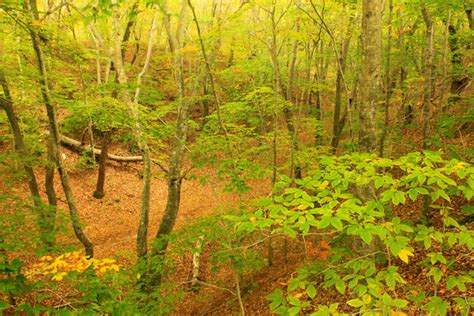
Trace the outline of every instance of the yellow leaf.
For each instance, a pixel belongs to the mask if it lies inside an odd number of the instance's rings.
[[[119,266],[115,264],[113,266],[112,264],[110,268],[113,270],[118,272],[119,270]]]
[[[141,275],[139,274],[138,275],[137,273],[136,278],[138,281],[141,277]]]
[[[411,252],[405,249],[402,249],[398,255],[400,259],[404,262],[408,264],[409,262],[409,256],[413,256],[415,255]]]
[[[317,184],[318,189],[322,190],[326,188],[327,186],[328,188],[329,182],[326,180],[324,181],[318,185]]]
[[[61,272],[57,274],[52,277],[52,280],[56,281],[60,281],[68,274],[65,272]]]
[[[40,260],[43,261],[51,261],[53,258],[51,256],[47,255],[48,256],[41,257]]]

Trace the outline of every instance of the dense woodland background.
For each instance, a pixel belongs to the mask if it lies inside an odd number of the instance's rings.
[[[474,303],[473,271],[474,165],[474,103],[472,83],[474,39],[473,0],[113,0],[1,0],[0,7],[0,311],[5,314],[222,315],[232,314],[329,315],[472,315]]]

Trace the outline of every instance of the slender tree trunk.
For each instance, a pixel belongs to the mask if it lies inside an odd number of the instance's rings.
[[[462,56],[461,46],[459,42],[458,36],[458,32],[456,28],[453,24],[449,24],[448,27],[450,37],[449,38],[449,44],[451,52],[451,78],[450,94],[448,100],[448,105],[453,105],[460,99],[460,95],[470,81],[469,77],[464,74],[462,60],[463,54]]]
[[[47,140],[47,164],[45,170],[45,189],[48,200],[48,204],[53,207],[57,207],[57,199],[55,190],[54,186],[55,166],[54,154],[53,150],[54,146],[52,137],[49,136]]]
[[[293,130],[291,134],[290,133],[291,139],[290,178],[295,179],[301,179],[302,176],[301,171],[302,173],[301,167],[299,163],[296,159],[296,153],[298,150],[298,130],[297,126],[293,123]],[[286,100],[292,104],[293,93],[292,92],[294,83],[296,63],[298,55],[298,49],[299,41],[300,40],[296,39],[293,44],[292,52],[288,72],[288,80],[286,94]],[[299,22],[297,19],[296,23],[296,31],[299,31]],[[294,115],[291,115],[291,121],[293,121]],[[295,100],[295,104],[298,102]],[[276,36],[275,39],[276,42]]]
[[[149,218],[150,198],[151,176],[151,161],[149,147],[144,139],[143,143],[139,143],[142,149],[144,166],[143,173],[143,182],[142,205],[138,230],[137,235],[137,255],[143,259],[147,253],[147,238]],[[152,56],[154,39],[156,34],[158,16],[158,12],[155,11],[149,34],[147,51],[144,65],[142,71],[138,74],[136,83],[137,85],[133,101],[135,109],[138,106],[141,88],[142,78],[148,70]],[[142,137],[142,133],[138,122],[136,122],[136,130],[137,136]]]
[[[332,148],[334,153],[335,153],[339,145],[340,138],[345,124],[345,118],[341,119],[342,94],[344,82],[343,81],[346,63],[346,58],[348,53],[350,42],[350,31],[348,31],[346,37],[341,44],[340,53],[338,54],[339,60],[336,64],[337,69],[336,84],[335,103],[333,119],[333,135],[331,143]]]
[[[381,54],[381,22],[382,0],[363,0],[362,9],[362,62],[360,90],[359,128],[359,151],[372,153],[376,151],[377,128],[376,127],[376,110],[379,97]]]
[[[51,248],[54,244],[55,212],[55,207],[46,208],[42,203],[36,178],[33,168],[27,161],[22,161],[23,168],[27,177],[27,181],[31,197],[37,213],[38,228],[41,230],[41,239],[44,245]],[[2,69],[0,69],[0,84],[3,88],[4,96],[0,96],[0,107],[5,111],[14,137],[15,151],[19,153],[22,159],[28,159],[28,151],[24,142],[24,138],[14,109],[13,103],[8,84]]]
[[[323,41],[321,41],[319,46],[317,49],[318,60],[316,62],[316,71],[314,75],[314,81],[319,85],[323,85],[326,79],[324,69],[324,48]],[[315,115],[318,122],[318,128],[322,122],[322,98],[321,89],[322,88],[318,87],[315,93],[316,94],[315,109]],[[316,135],[315,140],[316,145],[322,145],[322,134],[318,131]]]
[[[320,40],[314,42],[314,45],[312,45],[312,40],[308,39],[305,45],[306,55],[304,75],[304,86],[301,99],[305,107],[305,112],[310,113],[311,108],[310,103],[311,105],[311,69],[313,65],[312,63],[314,54],[317,46]]]
[[[445,24],[443,49],[442,58],[442,73],[443,77],[440,92],[439,101],[441,105],[440,110],[442,111],[446,108],[445,104],[445,95],[447,87],[449,81],[448,74],[448,62],[449,38],[449,26],[451,23],[451,10],[449,10],[447,19]]]
[[[408,75],[408,62],[407,57],[408,53],[407,44],[405,38],[408,35],[412,36],[416,25],[415,23],[409,32],[404,32],[403,28],[398,29],[400,34],[397,43],[401,56],[399,77],[400,83],[399,83],[401,90],[401,103],[400,107],[401,109],[400,113],[402,122],[405,127],[412,124],[414,116],[413,109],[413,103],[410,97],[409,87],[407,83]]]
[[[192,12],[198,35],[199,43],[203,57],[207,75],[208,77],[211,90],[216,106],[217,120],[220,128],[223,132],[229,157],[233,160],[234,158],[233,153],[230,142],[227,129],[222,119],[221,110],[221,103],[217,91],[213,73],[211,67],[211,59],[208,54],[203,39],[201,30],[196,14],[195,10],[190,0],[188,0],[187,3]],[[176,43],[170,40],[170,48],[173,44],[176,48]],[[184,84],[183,86],[183,92],[184,90]]]
[[[433,22],[430,14],[425,4],[424,0],[422,0],[420,3],[422,15],[426,26],[425,39],[424,62],[423,68],[424,70],[424,81],[423,104],[423,149],[426,149],[428,146],[428,137],[431,107],[432,87],[432,83],[433,77],[432,73],[433,65],[433,43],[434,31]]]
[[[390,101],[392,92],[391,73],[391,56],[392,34],[392,24],[393,4],[393,0],[389,0],[388,6],[389,8],[388,25],[387,44],[386,55],[387,53],[385,68],[385,89],[384,112],[384,126],[381,137],[380,141],[379,150],[379,156],[383,157],[384,153],[385,141],[388,131],[389,125],[389,119]]]
[[[472,51],[474,48],[474,29],[473,10],[473,6],[472,1],[470,5],[466,0],[465,5],[465,10],[466,16],[468,20],[468,24],[471,31],[471,42],[468,48],[470,48]]]
[[[4,94],[4,98],[0,96],[0,106],[5,112],[7,116],[14,138],[15,150],[25,159],[28,155],[27,149],[24,142],[24,138],[17,118],[15,112],[8,84],[2,69],[0,69],[0,85],[2,86]],[[28,185],[30,192],[32,198],[35,206],[38,207],[41,205],[41,200],[38,186],[34,172],[32,167],[27,163],[23,163],[23,167],[27,176],[28,180]]]
[[[122,42],[123,44],[127,44],[130,39],[131,33],[132,35],[132,30],[135,24],[136,20],[136,15],[138,14],[137,10],[139,1],[136,1],[133,5],[131,9],[130,8],[129,18],[126,25],[125,30],[123,34]],[[127,50],[125,45],[122,45],[121,52],[122,61],[124,64],[126,55]]]
[[[86,256],[91,257],[93,256],[93,245],[85,233],[78,213],[69,179],[66,169],[64,167],[60,153],[59,146],[59,130],[56,115],[56,109],[51,99],[49,89],[46,67],[44,61],[44,57],[42,49],[40,45],[40,40],[38,34],[32,30],[30,30],[30,35],[37,62],[41,92],[46,109],[48,120],[54,160],[66,198],[73,228],[75,235],[84,247]],[[36,0],[29,0],[28,6],[33,18],[38,21],[38,14]]]
[[[187,121],[189,105],[189,101],[185,99],[185,84],[183,66],[183,58],[182,51],[185,28],[185,18],[188,5],[192,9],[192,3],[181,0],[181,9],[176,34],[172,34],[170,23],[170,16],[167,11],[166,4],[161,7],[165,15],[165,26],[168,36],[170,48],[174,58],[174,74],[175,82],[177,87],[179,104],[178,107],[178,115],[176,123],[175,139],[173,146],[168,170],[167,181],[168,186],[167,201],[164,215],[160,223],[156,236],[157,241],[153,250],[153,254],[162,260],[165,254],[169,242],[168,237],[174,227],[179,209],[181,194],[181,185],[182,181],[181,170],[184,157],[185,147],[187,135]],[[153,285],[158,286],[161,282],[162,274],[154,275]]]
[[[143,158],[143,186],[142,190],[140,218],[137,236],[137,256],[140,258],[145,258],[147,253],[147,238],[148,222],[150,202],[151,170],[151,164],[149,150],[139,119],[138,103],[141,85],[141,79],[148,69],[153,47],[154,37],[156,29],[156,11],[155,13],[153,23],[150,31],[150,35],[147,52],[147,59],[143,68],[137,78],[137,86],[133,100],[131,98],[125,86],[129,82],[123,65],[122,50],[121,30],[120,15],[116,6],[112,12],[114,45],[113,54],[113,60],[116,68],[117,80],[121,87],[118,95],[124,102],[133,121],[133,131]],[[113,5],[117,4],[113,0]]]
[[[105,131],[102,137],[101,153],[99,157],[99,161],[98,178],[96,186],[96,189],[93,194],[93,197],[99,199],[103,198],[104,194],[104,189],[106,169],[106,163],[108,156],[108,151],[111,138],[113,131],[109,130],[110,131]]]
[[[275,16],[276,12],[276,3],[273,3],[272,9],[269,12],[271,24],[271,41],[269,51],[273,67],[277,90],[276,92],[289,101],[288,96],[289,98],[288,92],[292,88],[291,85],[290,79],[293,75],[292,73],[294,70],[289,69],[289,80],[287,89],[284,88],[278,57],[277,36],[277,17]],[[298,149],[297,133],[294,121],[294,116],[289,106],[285,103],[283,107],[283,112],[287,126],[288,131],[291,141],[291,155],[290,159],[291,163],[290,176],[292,179],[301,177],[301,169],[299,165],[294,163],[294,156]],[[293,51],[294,56],[293,60],[296,62],[297,44],[297,39],[294,44],[296,47]]]

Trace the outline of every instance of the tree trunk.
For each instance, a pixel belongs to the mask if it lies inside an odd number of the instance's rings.
[[[142,150],[144,166],[143,169],[143,181],[142,204],[140,219],[137,235],[137,254],[140,258],[144,258],[147,253],[147,238],[149,218],[150,199],[151,179],[151,161],[150,152],[146,141],[142,139],[143,137],[136,113],[134,116],[136,128],[136,133],[139,138],[139,144]],[[135,95],[134,95],[132,112],[135,113],[137,107],[139,102],[141,83],[142,78],[148,70],[152,55],[154,39],[157,27],[158,16],[158,12],[155,11],[149,34],[147,50],[145,62],[141,72],[137,76]]]
[[[472,1],[470,5],[468,2],[465,2],[465,12],[468,20],[468,24],[471,31],[471,42],[468,48],[472,49],[470,50],[474,49],[474,35],[473,30],[474,32],[474,28],[473,13],[472,15],[473,10],[473,6]]]
[[[116,1],[112,1],[114,8],[112,12],[112,23],[114,47],[113,52],[113,58],[116,69],[117,81],[121,85],[119,95],[126,105],[133,122],[132,128],[140,150],[142,152],[144,165],[143,170],[143,186],[142,190],[140,218],[137,236],[137,256],[140,258],[145,258],[147,253],[147,238],[148,222],[150,202],[151,170],[151,164],[149,152],[149,148],[146,142],[139,119],[138,103],[141,85],[141,79],[147,70],[151,56],[156,28],[156,11],[150,33],[147,52],[147,59],[140,74],[137,77],[137,86],[133,100],[131,98],[125,86],[129,82],[123,65],[122,52],[122,48],[120,14],[116,5]]]
[[[276,3],[273,3],[272,9],[269,12],[271,23],[271,42],[269,47],[269,51],[273,67],[277,90],[276,92],[288,101],[292,102],[287,98],[292,96],[287,94],[291,89],[291,83],[294,69],[289,68],[289,77],[287,89],[285,90],[281,74],[278,58],[277,35],[277,24],[280,19],[277,22],[276,13]],[[298,164],[294,164],[294,156],[298,149],[297,133],[294,121],[294,116],[290,108],[286,102],[283,107],[283,112],[287,126],[288,131],[291,141],[291,158],[290,156],[291,163],[290,176],[292,179],[301,177],[301,169]],[[294,44],[292,63],[296,62],[297,44],[297,39]]]
[[[40,40],[37,32],[30,29],[30,36],[37,61],[37,65],[39,73],[39,81],[41,89],[41,92],[46,109],[52,146],[52,155],[59,174],[62,186],[66,197],[73,229],[76,236],[83,246],[87,257],[93,257],[93,245],[83,230],[80,218],[74,199],[73,193],[69,182],[69,178],[67,172],[64,167],[60,153],[59,146],[59,134],[60,136],[56,115],[56,109],[51,99],[49,90],[46,67],[44,61],[44,57],[42,49],[39,42]],[[38,20],[38,13],[36,4],[36,0],[29,0],[29,9],[32,15],[33,19]]]
[[[341,45],[340,52],[338,55],[339,60],[336,64],[337,69],[336,84],[335,103],[333,119],[333,136],[331,141],[331,145],[334,153],[336,152],[339,145],[340,138],[345,124],[345,118],[341,119],[340,115],[341,113],[342,97],[342,93],[344,82],[344,74],[346,63],[346,57],[348,53],[350,42],[350,30],[346,36],[346,37]]]
[[[465,88],[469,84],[470,78],[463,73],[462,57],[462,53],[458,38],[457,30],[454,25],[450,24],[448,27],[450,37],[449,38],[449,44],[451,52],[451,78],[450,94],[448,100],[448,105],[453,105],[460,99],[460,95]]]
[[[423,104],[423,149],[426,149],[428,146],[428,137],[431,107],[432,88],[433,84],[432,82],[433,78],[432,72],[433,66],[433,45],[434,29],[432,19],[430,13],[429,13],[424,1],[422,0],[420,3],[422,15],[426,26],[425,39],[424,62],[423,68],[424,70],[424,81]]]
[[[362,9],[362,60],[360,90],[359,128],[359,151],[371,153],[376,152],[376,141],[377,137],[376,120],[376,110],[379,97],[381,55],[381,22],[382,0],[363,0]]]
[[[325,80],[324,63],[324,46],[323,41],[320,41],[320,45],[318,45],[316,54],[320,56],[316,62],[316,71],[313,79],[319,86],[315,92],[316,96],[315,105],[315,116],[319,125],[322,121],[322,97],[320,85],[324,84]],[[322,145],[322,134],[318,130],[315,139],[315,145]]]
[[[169,164],[167,179],[168,190],[167,195],[167,201],[164,215],[161,221],[156,234],[156,242],[153,249],[153,253],[161,263],[168,247],[169,242],[168,238],[174,227],[179,210],[181,194],[181,181],[182,183],[181,171],[184,154],[187,135],[187,121],[189,105],[189,101],[185,99],[185,84],[183,64],[183,56],[182,52],[184,35],[186,28],[185,19],[187,7],[193,8],[189,1],[182,0],[177,31],[176,34],[172,34],[170,23],[170,16],[167,11],[166,4],[161,7],[165,15],[165,26],[168,37],[171,52],[174,59],[174,78],[178,93],[178,115],[176,123],[175,139],[173,146]],[[153,276],[152,285],[157,286],[161,284],[162,273],[158,272]],[[212,76],[210,70],[208,75]],[[209,61],[205,59],[206,64]],[[195,20],[197,26],[197,21]]]
[[[389,125],[389,119],[390,101],[392,92],[391,75],[391,56],[392,34],[392,24],[393,4],[393,0],[389,0],[388,7],[389,5],[389,15],[387,24],[388,24],[387,44],[386,55],[387,53],[385,68],[385,89],[384,112],[384,125],[380,141],[379,150],[379,156],[383,157],[384,153],[385,141],[388,131]]]
[[[54,147],[52,138],[48,136],[47,143],[48,143],[47,150],[47,165],[45,169],[45,189],[48,200],[48,204],[53,207],[57,206],[57,199],[55,190],[54,186],[55,166],[54,156],[53,149]]]
[[[14,138],[15,150],[23,157],[21,158],[26,158],[28,155],[27,149],[24,142],[24,138],[17,118],[15,112],[7,80],[2,69],[0,69],[0,85],[3,87],[4,97],[0,97],[0,106],[5,112],[7,116]],[[41,200],[38,186],[35,175],[33,169],[29,164],[23,163],[23,167],[28,178],[28,185],[30,192],[32,198],[35,206],[37,207],[41,205]]]
[[[108,154],[108,150],[111,138],[113,131],[109,130],[110,131],[105,131],[102,137],[101,153],[99,157],[98,179],[97,180],[96,189],[93,194],[93,197],[99,199],[103,198],[104,194],[105,175],[106,171],[106,165]]]
[[[5,111],[14,137],[15,151],[21,155],[22,164],[27,177],[27,181],[31,197],[37,213],[38,228],[41,230],[41,239],[44,245],[48,247],[53,246],[54,242],[55,212],[55,208],[46,208],[42,203],[36,178],[33,168],[26,160],[28,156],[28,151],[24,142],[24,138],[13,106],[13,101],[10,92],[7,80],[2,69],[0,69],[0,84],[3,88],[4,96],[0,98],[0,107]]]
[[[138,14],[137,10],[138,6],[138,1],[133,4],[133,5],[129,12],[129,18],[126,25],[125,30],[123,34],[122,43],[125,45],[122,45],[121,52],[122,62],[125,62],[126,54],[126,46],[125,46],[128,42],[130,38],[132,30],[135,24],[136,19],[136,15]]]

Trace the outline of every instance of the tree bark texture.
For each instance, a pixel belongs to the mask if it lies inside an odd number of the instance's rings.
[[[170,17],[165,8],[165,26],[168,36],[171,51],[173,55],[174,63],[174,76],[178,94],[178,116],[176,122],[175,140],[173,146],[169,164],[167,180],[168,189],[167,196],[167,201],[164,215],[161,221],[156,234],[157,243],[153,251],[155,255],[164,256],[169,242],[168,237],[174,227],[178,213],[180,204],[182,179],[181,174],[182,163],[184,158],[185,147],[187,135],[187,122],[189,106],[189,101],[185,100],[185,80],[184,76],[182,48],[186,26],[184,22],[188,6],[192,8],[192,5],[190,1],[181,0],[181,6],[176,34],[173,34],[170,27]],[[211,77],[211,71],[207,71]],[[156,280],[160,281],[161,277]],[[212,87],[214,91],[216,87]]]
[[[119,95],[128,108],[128,111],[133,121],[132,129],[140,150],[142,152],[144,164],[143,171],[143,185],[142,190],[140,218],[137,236],[137,256],[141,258],[145,257],[147,253],[147,239],[148,219],[150,200],[151,165],[149,151],[140,122],[137,103],[133,101],[125,87],[128,81],[125,71],[122,58],[122,43],[120,15],[116,6],[116,1],[112,1],[114,8],[112,12],[112,37],[114,42],[113,53],[113,59],[116,69],[117,81],[121,86],[119,89]],[[140,81],[138,83],[135,99],[138,99]],[[153,41],[148,44],[152,46]]]
[[[100,152],[99,161],[98,178],[97,180],[96,189],[93,194],[95,198],[99,199],[103,198],[104,194],[104,189],[106,169],[106,163],[108,156],[108,150],[111,138],[113,132],[111,131],[106,131],[102,137],[101,154]]]
[[[420,4],[423,17],[426,26],[425,39],[424,61],[423,70],[424,79],[423,102],[423,149],[426,149],[428,146],[428,141],[429,123],[430,119],[432,90],[433,82],[432,84],[433,77],[432,73],[433,65],[433,43],[434,31],[433,22],[430,14],[426,6],[424,1],[421,1]]]
[[[367,152],[371,153],[375,152],[377,143],[376,112],[379,96],[380,78],[381,56],[381,32],[382,0],[363,0],[362,5],[362,63],[360,88],[359,131],[359,150],[363,152]]]

